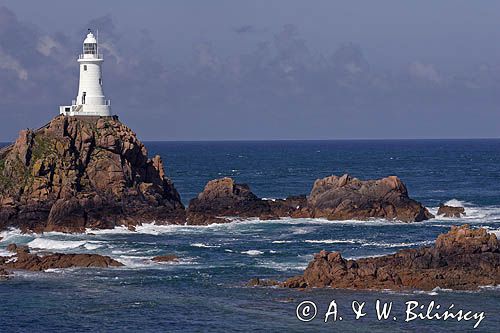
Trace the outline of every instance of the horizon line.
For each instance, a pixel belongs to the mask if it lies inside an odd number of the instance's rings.
[[[431,137],[429,138],[343,138],[321,139],[177,139],[145,139],[139,141],[148,142],[170,142],[191,143],[214,142],[317,142],[340,141],[446,141],[444,140],[453,141],[458,141],[469,140],[473,141],[488,140],[500,140],[500,137],[468,137],[460,138],[462,137],[441,138]],[[0,144],[8,144],[16,142],[14,141],[6,141],[0,140]]]

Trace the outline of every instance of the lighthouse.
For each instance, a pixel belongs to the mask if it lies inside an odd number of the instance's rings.
[[[79,69],[79,86],[77,98],[72,101],[72,105],[68,106],[60,106],[60,114],[67,116],[111,116],[110,100],[106,100],[103,91],[103,83],[101,66],[103,62],[102,54],[99,53],[98,38],[97,39],[89,28],[86,38],[83,42],[83,53],[79,55],[78,59]]]

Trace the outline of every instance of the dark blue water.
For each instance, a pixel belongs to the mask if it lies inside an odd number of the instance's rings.
[[[133,233],[122,228],[89,234],[67,235],[52,233],[41,235],[22,235],[16,230],[2,233],[1,249],[11,242],[25,243],[41,251],[88,252],[110,255],[126,264],[125,268],[104,270],[96,269],[57,270],[39,273],[16,272],[14,279],[0,283],[0,331],[38,332],[63,331],[156,331],[169,332],[182,331],[297,332],[338,331],[367,332],[388,331],[471,331],[475,322],[404,320],[404,301],[417,300],[426,304],[433,300],[446,308],[453,303],[456,308],[485,312],[485,318],[476,331],[496,332],[500,324],[500,289],[485,288],[477,292],[456,292],[439,290],[429,293],[410,292],[405,293],[322,290],[301,291],[270,288],[248,288],[243,285],[253,276],[282,279],[301,273],[314,254],[322,249],[342,251],[343,255],[350,258],[391,253],[400,249],[431,244],[437,235],[448,230],[451,225],[465,223],[485,227],[494,232],[500,232],[500,140],[475,140],[461,141],[430,140],[422,141],[255,142],[147,143],[150,153],[162,155],[167,170],[186,203],[200,191],[208,180],[228,175],[249,184],[257,195],[276,199],[292,194],[308,193],[315,179],[333,174],[349,173],[360,178],[376,178],[396,174],[407,184],[411,196],[421,201],[434,212],[440,201],[466,205],[467,219],[436,219],[422,223],[407,224],[379,221],[362,222],[348,221],[341,222],[303,219],[261,222],[255,220],[203,227],[145,225]],[[295,307],[304,300],[315,301],[319,315],[311,322],[300,322],[295,316]],[[390,320],[379,322],[374,316],[375,299],[395,302]],[[322,319],[329,303],[334,298],[338,304],[343,321],[323,323]],[[148,258],[165,253],[176,253],[182,260],[175,264],[154,264]],[[368,315],[359,320],[354,319],[350,306],[352,300],[365,301]]]

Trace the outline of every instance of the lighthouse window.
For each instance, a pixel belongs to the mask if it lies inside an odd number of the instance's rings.
[[[83,67],[84,71],[87,71],[87,65],[84,65]]]
[[[97,54],[97,44],[95,43],[84,43],[84,54]]]
[[[103,79],[99,78],[99,84],[102,85],[102,80]]]

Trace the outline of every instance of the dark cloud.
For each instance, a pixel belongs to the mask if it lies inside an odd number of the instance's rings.
[[[251,25],[243,25],[234,29],[234,32],[238,34],[245,34],[254,33],[258,32],[258,30],[255,26]]]

